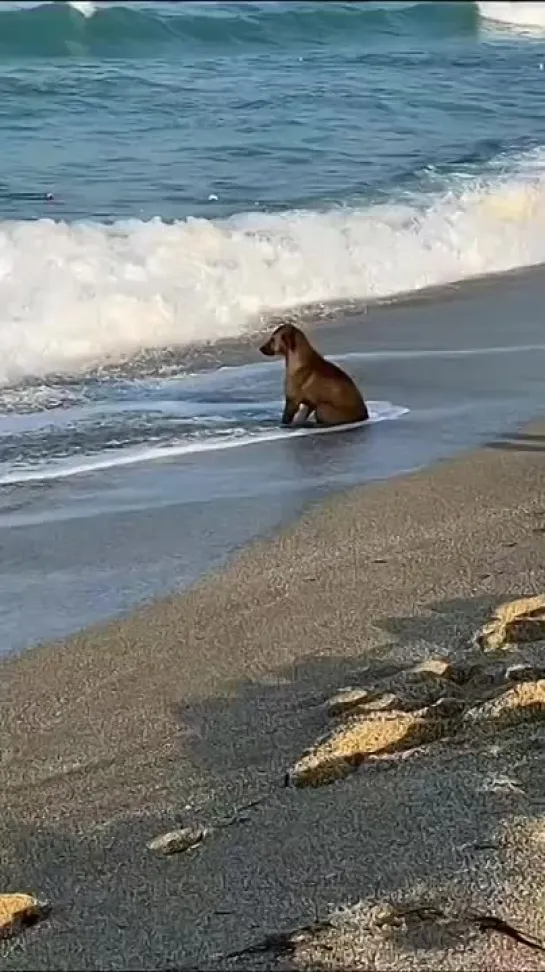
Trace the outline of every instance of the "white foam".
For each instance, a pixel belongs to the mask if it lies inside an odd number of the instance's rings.
[[[263,314],[315,302],[371,299],[545,261],[545,150],[522,156],[510,176],[492,175],[479,181],[456,180],[449,191],[397,204],[335,209],[327,212],[289,211],[278,214],[244,214],[225,221],[190,219],[169,225],[159,220],[122,222],[111,226],[94,223],[68,224],[51,220],[0,223],[0,384],[12,383],[26,376],[42,376],[50,372],[72,373],[109,360],[117,360],[145,349],[186,345],[239,336],[254,330]]]
[[[88,18],[92,17],[96,12],[96,5],[90,0],[68,0],[68,5],[82,15],[83,17]]]
[[[492,2],[482,0],[477,3],[480,14],[485,18],[500,23],[522,27],[540,27],[545,29],[545,3],[534,0],[530,2]]]
[[[407,408],[386,402],[368,402],[369,421],[334,427],[310,427],[306,426],[274,429],[252,433],[242,430],[230,430],[230,438],[211,437],[204,440],[185,441],[167,446],[141,447],[134,449],[117,450],[86,458],[63,460],[26,469],[17,470],[0,477],[0,487],[62,479],[86,473],[92,473],[142,463],[148,463],[162,459],[172,459],[193,454],[236,448],[284,439],[329,434],[338,434],[351,431],[384,421],[394,420],[408,413]]]

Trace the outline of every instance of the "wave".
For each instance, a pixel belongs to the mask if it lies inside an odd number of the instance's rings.
[[[534,0],[527,2],[489,2],[483,0],[477,4],[480,15],[486,19],[513,26],[524,27],[540,27],[545,29],[545,3]]]
[[[337,2],[333,3],[266,0],[241,4],[207,4],[200,2],[167,5],[151,3],[131,6],[111,6],[80,0],[71,3],[51,2],[25,9],[0,8],[0,58],[85,56],[98,57],[130,57],[149,54],[156,46],[186,46],[193,56],[200,50],[239,48],[243,45],[279,48],[329,46],[337,41],[348,40],[367,46],[385,34],[430,33],[445,36],[476,27],[477,15],[473,4],[451,2],[371,3]]]
[[[97,7],[89,0],[67,0],[69,6],[86,18],[93,16],[97,12]]]
[[[363,302],[477,276],[545,262],[545,150],[536,150],[521,158],[512,174],[453,180],[440,192],[408,196],[402,201],[324,211],[286,211],[278,214],[248,213],[217,221],[193,218],[169,224],[158,219],[107,224],[88,222],[70,224],[51,220],[0,223],[0,385],[14,384],[24,378],[77,373],[157,350],[189,347],[247,335],[263,326],[267,316],[311,305]]]

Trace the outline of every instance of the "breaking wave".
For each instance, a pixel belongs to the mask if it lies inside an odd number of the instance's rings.
[[[13,384],[29,376],[76,373],[84,368],[123,360],[147,350],[188,347],[246,335],[259,328],[269,314],[317,303],[363,302],[545,261],[545,151],[539,149],[520,158],[510,175],[451,179],[449,187],[395,202],[317,211],[242,214],[226,220],[189,219],[173,223],[134,220],[110,225],[91,222],[68,223],[46,220],[0,223],[0,385]]]

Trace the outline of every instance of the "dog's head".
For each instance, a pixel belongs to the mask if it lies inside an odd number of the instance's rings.
[[[260,348],[261,353],[267,356],[272,356],[281,355],[287,357],[288,354],[296,350],[299,338],[302,336],[300,331],[293,325],[287,323],[276,328],[267,342],[264,343]]]

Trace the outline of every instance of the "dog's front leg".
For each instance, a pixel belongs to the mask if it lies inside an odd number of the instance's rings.
[[[304,401],[299,407],[295,417],[295,423],[298,425],[302,425],[306,423],[312,414],[314,410],[314,408]]]
[[[294,400],[288,397],[286,397],[285,405],[281,421],[282,425],[290,425],[298,410],[299,404]]]

